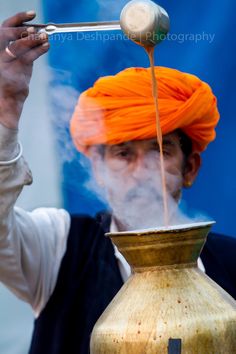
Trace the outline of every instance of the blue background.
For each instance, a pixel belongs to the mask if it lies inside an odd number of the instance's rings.
[[[236,163],[235,154],[235,132],[236,126],[235,97],[235,61],[234,54],[236,47],[234,23],[235,23],[236,4],[232,1],[207,0],[203,2],[183,0],[180,2],[164,1],[157,2],[166,9],[170,17],[171,23],[171,34],[195,34],[206,35],[201,41],[185,40],[167,40],[158,47],[156,53],[156,65],[167,66],[195,74],[211,85],[217,98],[221,117],[217,130],[217,138],[203,154],[203,164],[198,178],[193,187],[184,193],[184,199],[191,208],[202,211],[216,220],[215,231],[236,236],[234,221],[236,217],[235,212],[236,189],[235,184]],[[72,212],[93,214],[104,206],[90,193],[83,187],[89,174],[83,166],[87,164],[83,157],[73,151],[74,158],[63,158],[67,153],[70,139],[68,129],[68,123],[76,101],[76,95],[67,88],[71,86],[80,92],[92,85],[99,76],[113,74],[129,66],[148,66],[148,60],[142,48],[128,40],[102,40],[82,39],[83,35],[73,34],[73,41],[72,35],[68,35],[66,40],[61,37],[51,38],[51,47],[49,59],[53,75],[51,89],[57,89],[61,86],[65,88],[66,96],[58,100],[58,96],[52,94],[52,100],[55,110],[55,127],[58,133],[59,151],[62,161],[64,207]],[[54,23],[105,20],[118,20],[121,9],[127,1],[119,0],[78,1],[62,0],[43,0],[45,21]],[[210,34],[215,36],[211,44],[205,37]]]

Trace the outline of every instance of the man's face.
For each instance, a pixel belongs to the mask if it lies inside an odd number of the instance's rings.
[[[163,224],[163,209],[162,186],[160,168],[160,158],[159,147],[155,138],[149,140],[133,141],[116,145],[106,145],[103,157],[96,168],[96,175],[98,179],[104,186],[108,200],[115,216],[122,224],[132,223],[129,228],[151,227]],[[176,206],[181,194],[181,190],[183,183],[185,163],[178,132],[174,132],[163,136],[163,148],[165,171],[166,183],[168,194],[168,203]],[[137,216],[140,218],[141,214],[147,221],[140,223]]]
[[[158,194],[162,192],[162,188],[160,191],[160,160],[159,147],[156,139],[149,139],[151,140],[133,141],[116,145],[106,146],[104,156],[104,160],[107,170],[107,174],[114,183],[108,185],[109,189],[108,191],[110,196],[117,198],[117,188],[118,186],[122,187],[122,194],[125,202],[128,195],[132,195],[132,190],[143,186],[146,188],[153,188]],[[169,192],[175,199],[179,197],[183,179],[184,157],[181,147],[179,137],[177,133],[171,133],[163,137],[163,151],[166,176],[167,189]],[[108,181],[104,180],[106,186]],[[119,192],[119,198],[121,198],[120,191]]]

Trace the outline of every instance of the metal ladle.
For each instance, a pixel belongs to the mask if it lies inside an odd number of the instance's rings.
[[[166,36],[169,30],[170,23],[169,22],[169,17],[166,11],[160,6],[150,0],[132,0],[126,4],[121,13],[120,21],[89,22],[57,24],[24,24],[24,26],[31,26],[38,29],[39,32],[43,32],[49,35],[57,33],[79,32],[94,31],[122,30],[128,37],[135,42],[144,46],[154,46],[162,41]]]
[[[56,24],[52,23],[46,24],[34,24],[24,23],[23,26],[29,27],[33,27],[39,31],[37,32],[43,33],[41,32],[46,33],[50,35],[57,33],[81,32],[96,31],[118,30],[120,30],[121,29],[119,21],[105,21],[103,22],[90,22],[74,23]]]

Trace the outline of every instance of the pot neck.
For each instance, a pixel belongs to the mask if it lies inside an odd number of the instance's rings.
[[[145,232],[141,231],[136,233],[132,232],[118,232],[108,234],[112,241],[130,265],[133,270],[137,272],[145,271],[160,268],[171,268],[192,267],[197,265],[197,260],[203,247],[211,225],[206,225],[203,227],[199,227],[173,230],[169,231],[151,231]]]

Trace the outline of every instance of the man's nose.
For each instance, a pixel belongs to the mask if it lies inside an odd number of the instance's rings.
[[[145,153],[141,152],[140,151],[137,155],[135,160],[132,165],[132,172],[131,170],[132,176],[136,179],[145,179],[149,176],[150,176],[151,171],[150,170],[150,159]]]

